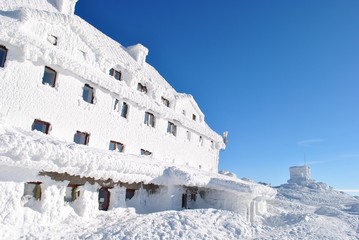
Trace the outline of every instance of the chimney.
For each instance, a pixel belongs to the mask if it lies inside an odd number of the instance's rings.
[[[127,51],[131,56],[133,58],[142,66],[143,66],[146,60],[146,56],[148,55],[148,51],[149,51],[147,48],[140,44],[138,44],[131,46],[127,47]]]
[[[74,15],[75,9],[76,4],[78,0],[56,0],[56,3],[57,7],[61,13],[68,15]]]

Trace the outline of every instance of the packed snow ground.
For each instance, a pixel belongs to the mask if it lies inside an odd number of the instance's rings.
[[[99,211],[96,217],[91,218],[81,217],[74,213],[70,213],[66,219],[58,222],[44,222],[40,224],[32,224],[28,220],[24,226],[12,226],[1,224],[0,239],[257,239],[309,239],[337,240],[342,239],[359,239],[359,199],[350,195],[333,190],[324,185],[315,183],[309,186],[285,185],[279,187],[277,197],[269,202],[269,214],[251,224],[243,220],[242,215],[230,211],[210,209],[205,209],[174,211],[167,211],[148,214],[137,214],[133,208],[117,209],[105,212]]]

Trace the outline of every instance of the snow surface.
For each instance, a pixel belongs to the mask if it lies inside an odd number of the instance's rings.
[[[97,211],[91,216],[80,216],[66,203],[63,211],[49,216],[45,209],[34,210],[28,207],[20,207],[15,214],[25,214],[22,222],[7,224],[8,220],[5,216],[11,216],[12,207],[8,205],[8,211],[3,212],[0,216],[3,220],[0,224],[0,239],[7,239],[246,239],[259,240],[270,239],[285,240],[289,239],[294,240],[298,239],[349,240],[359,238],[359,199],[331,189],[322,184],[310,186],[286,185],[279,187],[277,197],[269,202],[269,212],[263,217],[251,224],[244,220],[241,214],[223,210],[203,209],[176,211],[168,211],[146,214],[137,214],[133,208],[119,208],[105,212]],[[5,201],[0,202],[6,206],[6,197],[10,192],[4,192]],[[39,222],[33,221],[36,219],[44,219]]]

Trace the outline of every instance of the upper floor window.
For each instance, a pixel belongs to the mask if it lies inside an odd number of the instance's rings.
[[[7,48],[3,46],[0,45],[0,67],[4,67],[6,59],[7,53]]]
[[[127,118],[128,110],[128,104],[125,102],[122,103],[121,112],[121,117]]]
[[[148,112],[145,112],[145,116],[144,123],[145,124],[148,126],[155,127],[155,118],[153,114]]]
[[[127,118],[128,110],[128,104],[126,102],[122,102],[121,109],[119,105],[119,100],[117,99],[115,99],[114,108],[114,110],[120,112],[121,117]]]
[[[121,80],[121,75],[122,75],[120,71],[114,70],[116,69],[111,68],[110,71],[110,75],[114,77],[115,79],[120,80]]]
[[[56,71],[46,66],[45,65],[44,73],[42,81],[42,83],[46,85],[47,84],[51,86],[51,87],[55,87],[55,85],[57,73]]]
[[[192,118],[195,122],[197,117],[195,114],[192,114]]]
[[[202,147],[203,144],[203,137],[201,136],[199,136],[199,142]]]
[[[211,148],[214,149],[215,148],[215,144],[213,140],[211,142]]]
[[[169,107],[170,104],[168,99],[164,98],[165,97],[161,97],[161,101],[165,106]]]
[[[186,116],[186,110],[183,109],[182,112],[183,115]]]
[[[147,87],[143,85],[140,83],[138,83],[137,90],[144,93],[147,93]]]
[[[49,34],[47,38],[47,41],[52,44],[56,46],[58,42],[58,38],[56,36]]]
[[[87,102],[92,104],[94,99],[94,89],[87,84],[85,84],[83,88],[83,100]]]
[[[109,150],[120,152],[123,152],[124,148],[124,145],[121,143],[114,141],[110,141],[109,148]]]
[[[187,130],[187,140],[190,141],[191,139],[191,132]]]
[[[50,124],[50,123],[36,119],[35,119],[32,126],[32,130],[36,130],[46,134],[48,134],[50,130],[51,125]]]
[[[78,144],[88,145],[89,139],[89,134],[85,132],[83,132],[77,131],[75,135],[74,136],[74,142]]]
[[[142,149],[141,150],[141,155],[147,156],[151,156],[152,154],[152,152]]]
[[[175,136],[176,136],[177,128],[177,127],[174,123],[170,122],[168,122],[167,133],[169,133]]]

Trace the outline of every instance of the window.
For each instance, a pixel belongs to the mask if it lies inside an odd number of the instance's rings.
[[[2,67],[3,68],[5,64],[7,54],[7,50],[6,47],[2,46],[0,46],[0,67]]]
[[[36,119],[35,119],[32,126],[32,130],[36,130],[46,134],[49,134],[50,128],[51,127],[50,123],[46,122]]]
[[[176,136],[177,127],[174,123],[170,122],[168,122],[167,134],[168,133],[169,133],[173,135],[174,136]]]
[[[169,100],[165,99],[167,98],[161,97],[161,101],[165,106],[169,107],[170,103],[169,104]]]
[[[77,131],[75,135],[74,136],[74,142],[78,144],[88,145],[89,139],[89,134],[84,132]]]
[[[39,182],[28,182],[30,183],[25,183],[24,188],[24,196],[30,196],[30,198],[33,197],[37,200],[41,200],[41,183]]]
[[[47,41],[52,44],[56,46],[57,44],[57,37],[53,35],[51,35],[49,34],[47,38]]]
[[[148,112],[145,112],[145,117],[144,124],[148,126],[155,127],[155,118],[153,114]]]
[[[116,70],[112,68],[110,70],[110,75],[112,76],[117,80],[121,80],[121,77],[122,73],[121,72]]]
[[[186,136],[187,134],[187,140],[190,141],[191,139],[191,132],[189,131],[188,130]]]
[[[113,141],[110,141],[109,148],[109,150],[120,152],[123,152],[124,150],[124,145],[121,143]]]
[[[192,114],[192,118],[195,122],[196,120],[196,115],[194,114]]]
[[[128,104],[125,102],[122,103],[121,112],[121,117],[127,118],[128,110]]]
[[[55,87],[55,85],[57,73],[56,71],[46,66],[45,65],[44,73],[42,81],[42,83],[46,85],[47,84],[51,86],[51,87]]]
[[[78,187],[78,185],[69,184],[66,189],[64,200],[66,202],[72,202],[76,200],[80,195],[80,191]]]
[[[186,116],[186,110],[183,109],[182,112],[183,115]]]
[[[203,137],[201,136],[199,136],[199,142],[202,147],[203,144]]]
[[[126,102],[122,102],[122,105],[120,110],[119,107],[119,100],[117,99],[115,99],[114,106],[114,110],[118,112],[120,112],[120,116],[126,118],[127,118],[128,112],[128,104]]]
[[[119,100],[117,99],[115,99],[114,106],[114,110],[118,110],[118,108]]]
[[[126,194],[125,199],[128,200],[132,199],[134,197],[135,193],[135,189],[126,189]]]
[[[94,91],[92,87],[91,87],[87,84],[85,84],[83,88],[83,100],[89,103],[93,104],[94,96]]]
[[[147,93],[147,87],[143,85],[140,83],[138,83],[137,90],[143,93]]]
[[[152,155],[152,152],[142,149],[141,150],[141,155],[148,156]]]
[[[212,139],[211,144],[211,148],[214,149],[215,147],[214,141]]]

